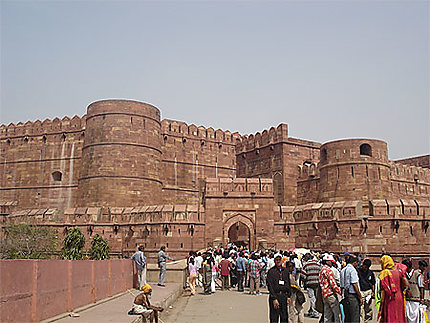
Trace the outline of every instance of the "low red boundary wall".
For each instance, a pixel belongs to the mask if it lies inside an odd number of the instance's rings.
[[[0,260],[0,322],[30,322],[39,321],[57,315],[117,294],[133,287],[133,262],[128,259],[118,259],[116,260],[102,260],[98,261],[86,260],[75,261],[65,260]]]

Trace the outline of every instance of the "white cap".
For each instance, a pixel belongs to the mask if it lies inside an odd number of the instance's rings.
[[[274,259],[277,259],[275,258],[280,257],[282,260],[283,256],[279,253],[277,253],[274,255]]]
[[[330,254],[326,254],[323,256],[323,260],[326,261],[330,261],[335,262],[335,261],[334,257]]]

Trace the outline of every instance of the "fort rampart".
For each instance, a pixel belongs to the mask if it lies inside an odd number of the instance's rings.
[[[346,139],[321,143],[289,137],[287,123],[255,134],[247,135],[161,118],[159,109],[149,104],[130,100],[106,100],[90,103],[86,116],[21,123],[0,126],[0,209],[3,229],[8,223],[24,222],[55,227],[62,238],[73,225],[80,227],[89,241],[96,232],[108,239],[113,256],[126,256],[134,252],[137,245],[144,245],[151,258],[163,244],[177,257],[182,257],[191,249],[200,249],[210,245],[232,242],[248,244],[253,248],[269,246],[288,249],[293,245],[333,251],[356,251],[376,255],[382,248],[407,255],[430,254],[429,210],[430,190],[429,155],[393,161],[388,160],[388,143],[375,139]]]

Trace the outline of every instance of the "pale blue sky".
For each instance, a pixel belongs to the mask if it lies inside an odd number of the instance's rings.
[[[85,114],[87,105],[93,101],[108,98],[126,98],[144,101],[156,106],[162,111],[162,117],[249,134],[283,123],[288,123],[290,136],[323,142],[350,137],[378,138],[387,141],[391,159],[430,153],[429,132],[429,1],[302,1],[206,2],[77,1],[2,1],[1,5],[1,123],[6,123]]]

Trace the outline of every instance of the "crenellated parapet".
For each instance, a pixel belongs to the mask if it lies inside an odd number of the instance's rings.
[[[219,129],[215,130],[212,127],[206,128],[203,126],[197,126],[193,124],[188,125],[185,122],[165,119],[161,121],[161,131],[164,136],[172,136],[181,137],[186,140],[188,139],[201,140],[202,142],[207,141],[230,144],[234,145],[237,140],[241,141],[241,135],[237,132],[232,133],[228,130],[223,130]]]
[[[77,132],[85,130],[86,115],[82,116],[83,117],[75,116],[71,118],[66,116],[61,119],[57,118],[53,119],[46,119],[42,121],[38,120],[34,121],[28,121],[24,123],[20,122],[16,124],[12,123],[8,125],[0,125],[0,139],[12,139],[22,137],[32,137],[53,134],[59,134],[64,133]]]
[[[288,124],[281,124],[277,127],[272,127],[268,130],[265,130],[261,132],[257,132],[256,135],[252,134],[248,136],[243,136],[241,141],[237,142],[236,147],[238,153],[253,150],[258,148],[288,140]]]
[[[413,157],[397,160],[394,161],[395,163],[408,165],[421,167],[426,168],[430,168],[430,155],[426,154],[428,155],[425,155]]]
[[[421,167],[404,164],[399,163],[391,160],[390,165],[390,176],[392,180],[413,182],[419,184],[430,184],[430,169]]]

